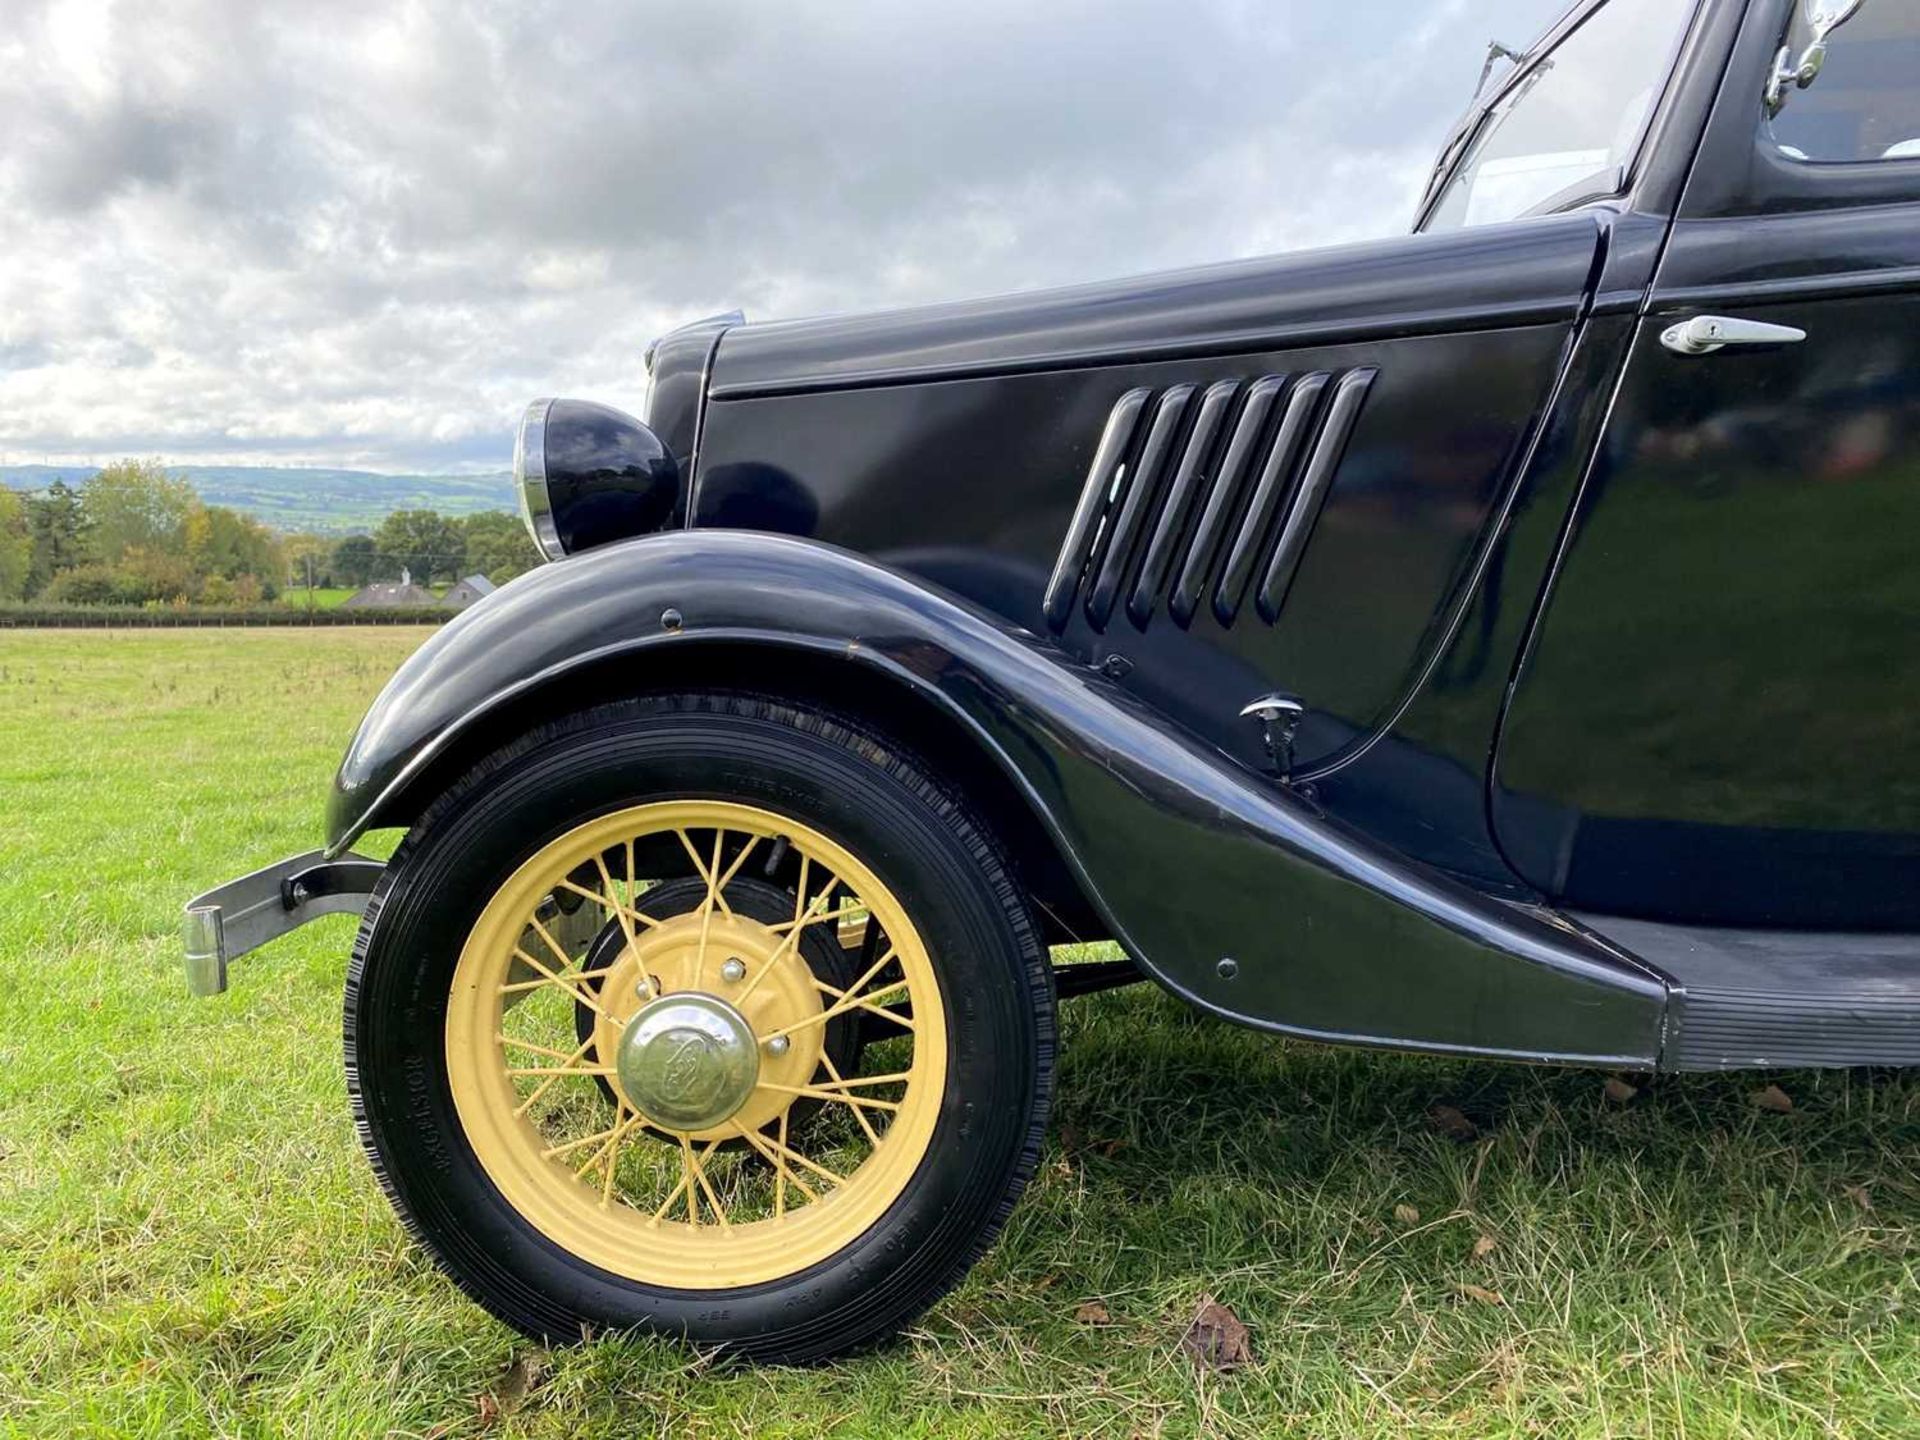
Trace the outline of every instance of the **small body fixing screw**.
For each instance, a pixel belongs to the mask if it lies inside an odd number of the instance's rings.
[[[1098,668],[1108,678],[1116,680],[1124,679],[1133,669],[1133,664],[1127,657],[1116,652],[1105,657]]]
[[[790,1047],[790,1038],[785,1035],[778,1035],[773,1037],[766,1042],[766,1047],[769,1053],[775,1056],[784,1055]]]
[[[663,611],[660,622],[664,630],[671,631],[679,631],[683,624],[683,617],[681,612],[676,608],[669,607]]]
[[[1237,976],[1239,967],[1236,961],[1229,956],[1218,961],[1216,968],[1218,974],[1222,979],[1232,980]]]
[[[738,957],[729,957],[721,967],[721,974],[724,980],[730,983],[737,983],[745,977],[747,967]]]

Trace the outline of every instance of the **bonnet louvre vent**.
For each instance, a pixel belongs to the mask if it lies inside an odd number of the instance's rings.
[[[1145,629],[1163,602],[1177,625],[1189,626],[1204,598],[1223,627],[1234,623],[1251,591],[1256,611],[1268,625],[1276,621],[1376,370],[1364,369],[1216,382],[1203,391],[1190,384],[1127,391],[1111,410],[1044,595],[1043,612],[1053,631],[1064,630],[1078,602],[1095,631],[1104,631],[1120,607],[1135,627]]]

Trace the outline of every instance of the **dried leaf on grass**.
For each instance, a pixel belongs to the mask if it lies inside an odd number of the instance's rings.
[[[1639,1092],[1635,1086],[1614,1075],[1606,1079],[1603,1086],[1603,1092],[1606,1099],[1611,1102],[1624,1105],[1634,1100]]]
[[[1498,1292],[1470,1282],[1456,1282],[1457,1287],[1462,1294],[1478,1303],[1493,1306],[1503,1306],[1506,1302]]]
[[[545,1351],[536,1350],[515,1355],[491,1392],[483,1393],[476,1401],[480,1425],[486,1426],[513,1415],[523,1408],[528,1398],[545,1380],[550,1370],[550,1358]]]
[[[1253,1360],[1248,1330],[1231,1309],[1209,1295],[1202,1298],[1194,1318],[1182,1337],[1181,1346],[1197,1364],[1220,1372],[1229,1372]]]
[[[1497,1247],[1497,1243],[1493,1237],[1483,1233],[1476,1236],[1471,1249],[1472,1259],[1481,1260],[1491,1254]]]
[[[1852,1184],[1843,1185],[1843,1190],[1847,1197],[1863,1211],[1871,1212],[1874,1208],[1870,1192],[1866,1186]]]
[[[1753,1092],[1751,1098],[1753,1104],[1757,1107],[1770,1112],[1782,1114],[1791,1113],[1795,1107],[1791,1097],[1777,1085],[1770,1084]]]
[[[1449,1139],[1463,1142],[1476,1138],[1478,1130],[1474,1122],[1455,1106],[1444,1104],[1435,1104],[1428,1109],[1427,1116],[1434,1128]]]
[[[1402,1225],[1409,1226],[1419,1223],[1422,1214],[1417,1207],[1403,1202],[1394,1206],[1393,1215],[1396,1221]]]
[[[1111,1316],[1107,1307],[1100,1300],[1090,1300],[1079,1305],[1074,1312],[1073,1318],[1076,1323],[1086,1325],[1106,1325],[1111,1323]]]

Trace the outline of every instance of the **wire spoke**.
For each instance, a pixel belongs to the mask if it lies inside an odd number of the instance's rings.
[[[513,991],[538,988],[541,984],[552,984],[567,992],[579,1003],[603,1019],[611,1019],[593,996],[571,983],[574,978],[586,978],[586,972],[576,970],[563,973],[550,969],[517,945],[513,952],[514,956],[535,970],[541,978],[535,981],[506,983],[500,987],[502,993]]]
[[[718,895],[720,859],[726,833],[724,829],[716,827],[713,859],[711,869],[702,861],[697,848],[684,828],[677,828],[675,832],[707,888],[701,907],[701,923],[689,989],[699,989],[702,979],[712,918]]]
[[[855,1007],[890,1021],[909,1031],[917,1029],[912,1017],[884,1007],[871,996],[852,997],[850,1003]],[[817,988],[837,1001],[849,999],[849,992],[840,990],[815,976],[813,982]],[[885,995],[903,986],[906,982],[902,981],[874,994]]]
[[[728,1217],[725,1210],[708,1178],[700,1158],[693,1151],[690,1140],[683,1133],[682,1142],[685,1158],[692,1167],[693,1173],[701,1191],[705,1196],[722,1231],[730,1229]]]
[[[613,878],[602,857],[595,855],[595,862],[601,873],[605,887],[604,891],[596,892],[581,886],[569,879],[562,879],[557,888],[563,888],[612,910],[621,923],[630,945],[638,938],[632,922],[637,921],[649,929],[656,929],[665,923],[639,910],[629,899],[623,902],[619,897]]]
[[[776,1218],[783,1218],[785,1205],[785,1192],[788,1181],[788,1171],[783,1161],[776,1161]],[[788,1139],[789,1115],[788,1110],[783,1110],[779,1116],[778,1139],[783,1147]]]
[[[739,853],[723,875],[716,881],[714,893],[719,906],[731,919],[733,913],[725,898],[725,888],[739,872],[758,843],[760,837],[750,835]],[[717,837],[714,865],[718,868],[720,844]]]
[[[504,1072],[510,1077],[560,1076],[575,1075],[590,1077],[603,1077],[615,1075],[616,1070],[609,1066],[597,1065],[595,1066],[531,1067],[522,1068],[510,1067]]]
[[[871,1106],[877,1110],[899,1110],[900,1106],[889,1100],[873,1100],[867,1096],[855,1096],[826,1091],[815,1097],[836,1100],[852,1108],[852,1115],[866,1135],[875,1144],[879,1144],[879,1132],[875,1129],[862,1106]],[[826,1046],[821,1046],[820,1060],[836,1083],[841,1083],[841,1074],[826,1050]],[[817,1089],[809,1085],[805,1089]]]
[[[561,1143],[543,1150],[540,1155],[544,1159],[557,1158],[586,1146],[603,1142],[618,1132],[621,1127],[621,1121],[607,1129],[579,1138]],[[624,1105],[621,1112],[624,1116]]]
[[[773,971],[800,933],[800,925],[804,922],[797,921],[767,928],[780,929],[784,927],[787,931],[780,943],[731,1000],[736,1007],[748,999],[764,977]],[[826,896],[825,892],[814,901],[815,907],[825,902]],[[803,870],[807,861],[803,858]]]
[[[811,1202],[820,1198],[818,1193],[787,1166],[785,1156],[796,1155],[784,1142],[785,1118],[783,1113],[782,1120],[783,1139],[777,1142],[736,1123],[733,1128],[775,1166],[776,1174],[776,1218],[782,1218],[785,1208],[784,1196],[786,1186],[791,1185]]]
[[[517,1118],[525,1114],[558,1080],[560,1076],[556,1075],[543,1080],[512,1113]],[[567,1060],[569,1066],[586,1054],[594,1045],[594,1037],[589,1036]]]
[[[528,918],[529,924],[557,959],[560,970],[564,971],[574,963],[573,957],[553,936],[547,929],[536,914],[530,914]]]
[[[699,1218],[697,1200],[698,1188],[693,1179],[694,1165],[690,1139],[683,1133],[679,1136],[682,1159],[683,1179],[690,1227],[698,1228]]]
[[[914,1077],[912,1071],[903,1071],[874,1076],[857,1076],[836,1080],[831,1083],[819,1083],[816,1088],[831,1090],[848,1090],[909,1081]]]
[[[831,899],[831,891],[824,891],[816,898],[807,915],[803,918],[769,924],[766,928],[776,933],[793,931],[817,924],[838,921],[854,915],[866,914],[868,907],[857,899],[844,904],[836,910],[820,913],[811,913]]]
[[[603,1206],[606,1202],[605,1198],[610,1192],[614,1155],[620,1142],[636,1120],[623,1119],[613,1127],[603,1146],[573,1172],[577,1178],[584,1178],[587,1173],[604,1162],[607,1168],[607,1177],[603,1185]],[[625,1114],[624,1103],[621,1108],[621,1115]]]
[[[510,1046],[560,1061],[568,1066],[579,1057],[579,1052],[569,1053],[516,1038],[501,1033],[496,1035],[496,1040],[503,1045]]]
[[[691,1173],[683,1162],[681,1179],[674,1187],[646,1223],[651,1227],[657,1226],[691,1183]],[[709,1140],[701,1153],[703,1157],[710,1155],[718,1142]]]
[[[827,1022],[865,1002],[877,1003],[880,998],[908,985],[905,980],[896,981],[869,995],[861,995],[862,989],[875,978],[881,969],[896,957],[895,949],[889,948],[865,973],[842,993],[842,998],[816,1014],[763,1034],[759,1037],[762,1042]]]
[[[837,1188],[846,1184],[845,1177],[839,1175],[790,1146],[761,1135],[759,1141],[774,1148],[776,1153],[809,1170]],[[797,1186],[801,1183],[797,1174],[792,1177]]]
[[[871,1097],[857,1096],[825,1086],[792,1086],[771,1082],[762,1081],[755,1087],[778,1093],[841,1103],[856,1107],[862,1107],[888,1111],[897,1111],[900,1107],[899,1102],[877,1100]],[[877,1142],[878,1135],[869,1136]]]
[[[619,1155],[619,1148],[628,1134],[642,1123],[642,1118],[636,1113],[611,1141],[606,1164],[600,1199],[600,1207],[605,1210],[610,1206],[614,1181]]]

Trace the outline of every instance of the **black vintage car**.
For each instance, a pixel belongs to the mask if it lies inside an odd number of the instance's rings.
[[[509,1323],[554,1340],[640,1326],[765,1358],[817,1358],[893,1332],[953,1283],[1001,1225],[1037,1159],[1053,1081],[1056,1000],[1144,976],[1226,1020],[1317,1041],[1628,1070],[1920,1064],[1920,14],[1904,0],[1584,0],[1483,90],[1446,145],[1407,238],[1011,298],[801,323],[700,322],[656,342],[645,418],[560,399],[528,409],[515,465],[544,566],[470,608],[405,662],[353,736],[329,800],[326,847],[219,888],[189,907],[189,980],[221,990],[228,961],[319,913],[365,910],[346,986],[346,1070],[361,1134],[400,1215],[458,1283]],[[1125,959],[1051,966],[1049,946],[1108,938]],[[348,849],[378,829],[406,831],[384,866]]]

